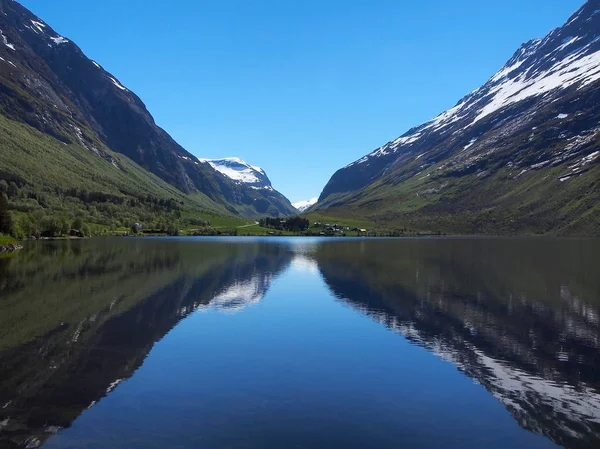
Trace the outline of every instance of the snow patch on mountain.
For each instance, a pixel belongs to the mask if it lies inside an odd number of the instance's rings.
[[[121,84],[114,78],[110,76],[108,76],[108,77],[115,86],[121,90],[126,91],[128,91],[128,89],[126,88]]]
[[[0,31],[0,38],[3,44],[10,49],[14,51],[16,51],[15,47],[13,44],[9,43],[6,37],[3,33],[1,29]]]
[[[306,210],[316,203],[319,200],[316,197],[309,200],[300,201],[292,203],[292,204],[298,211],[302,212]]]
[[[250,165],[240,158],[236,157],[226,157],[228,158],[214,159],[198,159],[202,162],[206,162],[214,169],[218,171],[227,177],[237,182],[249,185],[252,187],[266,189],[272,189],[271,185],[263,169],[257,166]]]
[[[34,28],[35,28],[34,31],[39,34],[39,33],[43,33],[45,32],[44,29],[46,26],[47,25],[39,21],[31,20],[31,22]]]
[[[65,38],[59,35],[55,36],[57,37],[51,37],[50,39],[57,45],[59,45],[64,44],[69,42],[68,39]]]
[[[533,96],[541,95],[556,89],[564,89],[576,83],[582,87],[590,83],[600,79],[600,50],[588,53],[590,47],[595,41],[581,48],[577,49],[567,57],[559,61],[547,69],[536,73],[535,69],[529,69],[513,79],[506,79],[501,83],[489,90],[487,104],[479,112],[473,123],[477,122],[498,110],[508,105],[519,102]],[[559,47],[545,58],[551,59],[553,54],[563,50],[565,45],[569,46],[580,39],[576,38]],[[524,62],[518,61],[519,66]]]
[[[30,20],[31,25],[25,23],[24,26],[35,33],[39,35],[39,34],[43,35],[51,40],[57,46],[64,44],[69,42],[69,40],[58,34],[54,37],[48,36],[46,31],[47,25],[41,21],[35,20]]]

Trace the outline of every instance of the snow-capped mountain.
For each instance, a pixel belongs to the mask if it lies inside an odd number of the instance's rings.
[[[292,204],[298,211],[302,212],[306,210],[315,204],[319,200],[316,197],[309,200],[300,201],[292,203]]]
[[[221,174],[228,181],[234,184],[241,192],[231,194],[237,206],[237,210],[243,215],[251,217],[268,216],[285,216],[294,214],[296,211],[287,198],[282,194],[273,188],[271,182],[263,169],[249,164],[240,158],[236,157],[227,157],[219,159],[197,159],[203,165],[207,165]]]
[[[597,139],[600,115],[600,0],[589,0],[563,26],[552,31],[543,39],[537,39],[523,44],[505,66],[482,86],[466,96],[452,108],[336,172],[322,192],[319,201],[325,207],[352,207],[367,210],[371,217],[386,218],[422,227],[444,222],[450,230],[463,230],[475,223],[493,223],[494,231],[511,226],[511,231],[537,226],[544,230],[572,228],[572,223],[597,203],[598,196],[586,196],[583,207],[557,219],[556,212],[584,195],[586,185],[598,178],[599,147]],[[549,195],[557,202],[542,204],[535,199]],[[446,220],[439,219],[446,214],[452,215]],[[530,223],[521,223],[525,215]],[[517,210],[527,203],[527,210]]]
[[[271,183],[263,169],[259,167],[250,165],[238,157],[227,157],[219,159],[200,159],[201,162],[205,162],[218,171],[233,181],[259,189],[273,190]]]

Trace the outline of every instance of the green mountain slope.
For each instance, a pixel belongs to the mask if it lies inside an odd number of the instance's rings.
[[[50,215],[72,220],[78,217],[85,222],[108,226],[114,225],[128,227],[130,222],[151,223],[159,217],[166,219],[177,217],[177,211],[188,211],[203,215],[229,215],[227,210],[201,193],[189,196],[142,168],[126,157],[108,150],[100,142],[95,142],[101,152],[101,156],[77,143],[65,143],[28,125],[10,120],[0,114],[0,188],[8,193],[10,204],[17,214],[24,213],[39,217]]]
[[[45,202],[42,206],[51,215],[69,210],[61,207],[65,190],[78,189],[77,197],[86,197],[79,191],[94,192],[98,196],[125,195],[127,204],[132,197],[149,199],[128,207],[129,218],[147,222],[163,212],[165,201],[174,200],[180,209],[190,212],[206,212],[211,214],[257,216],[264,210],[278,210],[284,215],[294,212],[284,196],[261,195],[244,185],[234,182],[185,150],[157,125],[141,99],[95,62],[89,59],[74,42],[57,34],[49,25],[16,2],[9,0],[0,0],[0,111],[7,134],[0,137],[0,157],[3,163],[0,175],[1,187],[22,210],[26,211],[21,196],[43,196]],[[20,196],[15,197],[15,187],[7,189],[11,182],[16,183]],[[105,224],[106,213],[101,215],[94,223]],[[97,214],[92,210],[86,215],[92,218]],[[173,212],[174,207],[168,206],[165,212]],[[113,203],[124,204],[117,197]]]

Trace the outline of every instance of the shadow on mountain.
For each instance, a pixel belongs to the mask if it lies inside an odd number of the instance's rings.
[[[293,255],[281,246],[255,242],[242,245],[205,241],[200,245],[190,241],[124,239],[107,245],[100,241],[43,243],[30,247],[15,257],[0,260],[0,402],[0,447],[37,447],[61,428],[69,427],[77,417],[137,370],[153,346],[182,319],[198,308],[215,308],[234,311],[262,300],[273,278],[289,265]]]
[[[391,246],[385,240],[356,243],[323,243],[311,255],[318,263],[323,278],[336,297],[406,338],[450,362],[483,386],[506,407],[523,428],[545,436],[560,445],[570,448],[600,448],[600,303],[600,242],[535,240],[407,240]]]

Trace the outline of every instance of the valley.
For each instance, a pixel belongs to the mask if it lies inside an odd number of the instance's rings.
[[[598,235],[600,228],[600,31],[599,0],[588,0],[564,25],[543,38],[524,43],[501,70],[450,109],[334,173],[318,198],[292,203],[272,185],[265,171],[237,157],[199,158],[184,149],[156,123],[141,99],[95,61],[89,59],[73,41],[55,32],[48,24],[13,0],[0,0],[0,186],[0,193],[7,196],[12,217],[11,234],[16,237],[81,235],[126,234],[134,227],[152,234],[227,235],[245,234],[270,235],[271,230],[254,224],[263,217],[279,218],[301,214],[313,222],[342,223],[344,227],[374,230],[378,235]],[[368,225],[351,226],[356,219]]]

